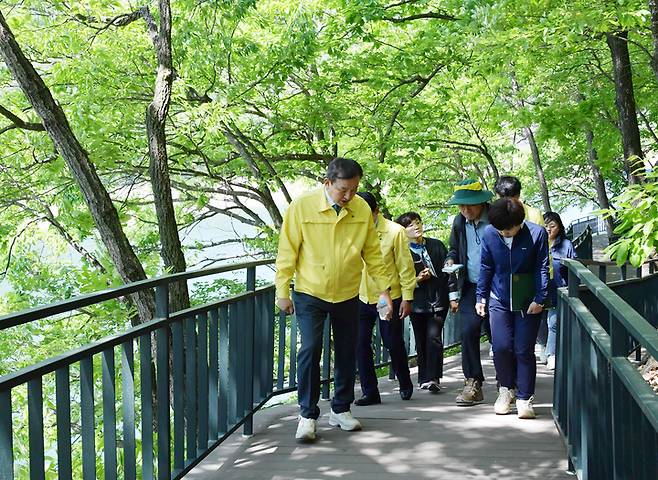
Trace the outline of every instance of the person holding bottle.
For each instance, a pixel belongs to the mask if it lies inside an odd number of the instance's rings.
[[[389,312],[388,305],[381,299],[376,285],[368,272],[363,271],[359,294],[359,328],[357,348],[357,363],[362,393],[362,397],[355,401],[355,405],[364,406],[381,403],[374,363],[372,346],[373,328],[378,320],[383,343],[390,355],[392,368],[399,383],[399,392],[403,401],[411,399],[413,388],[408,365],[408,356],[404,341],[403,326],[404,318],[410,314],[416,281],[407,236],[403,227],[385,218],[381,214],[375,197],[369,192],[356,193],[367,202],[371,210],[390,284],[390,292],[393,303],[393,311]]]

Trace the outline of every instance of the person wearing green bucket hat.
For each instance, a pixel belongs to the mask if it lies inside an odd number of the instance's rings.
[[[454,192],[448,202],[449,205],[459,205],[460,213],[455,216],[450,236],[446,267],[461,263],[464,267],[458,274],[457,281],[449,293],[452,313],[459,311],[462,323],[462,367],[465,379],[463,389],[456,399],[457,406],[469,406],[480,403],[484,400],[482,389],[484,378],[480,357],[480,336],[483,325],[489,339],[491,338],[488,317],[479,317],[475,311],[476,295],[476,288],[480,272],[481,235],[488,224],[488,202],[494,197],[492,192],[483,188],[481,182],[471,179],[461,181],[454,186]]]
[[[447,203],[450,205],[474,205],[483,204],[489,201],[493,197],[493,193],[488,190],[484,190],[480,182],[472,179],[467,179],[459,182],[454,188],[454,193]]]

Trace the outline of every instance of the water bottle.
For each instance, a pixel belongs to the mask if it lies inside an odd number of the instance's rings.
[[[389,312],[389,308],[385,300],[386,299],[380,298],[377,304],[377,309],[379,316],[380,320],[388,321],[390,319],[387,316]]]

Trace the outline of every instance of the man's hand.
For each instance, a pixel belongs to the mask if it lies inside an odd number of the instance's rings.
[[[447,259],[444,264],[444,266],[449,267],[453,265],[454,264],[454,260],[452,259]]]
[[[543,306],[533,301],[529,306],[527,312],[529,314],[537,314],[542,312],[543,310]]]
[[[393,307],[393,302],[388,289],[380,294],[380,300],[384,299],[387,305],[388,309],[388,311],[386,315],[386,321],[390,321],[392,317]]]
[[[450,309],[452,313],[456,313],[458,311],[459,303],[457,300],[451,300],[450,303]]]
[[[417,283],[421,283],[429,279],[431,275],[429,268],[425,268],[420,272],[418,273],[417,278],[416,276]]]
[[[475,309],[477,314],[482,317],[486,316],[486,305],[487,304],[478,302],[478,303],[475,304]]]
[[[408,316],[411,312],[412,308],[412,302],[407,300],[403,300],[400,305],[399,312],[399,317],[401,320]]]
[[[286,314],[290,315],[294,313],[294,307],[292,301],[288,298],[278,298],[277,300],[277,304],[281,311],[285,312]]]

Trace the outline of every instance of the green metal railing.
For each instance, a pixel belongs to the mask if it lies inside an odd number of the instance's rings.
[[[181,478],[222,442],[241,427],[245,435],[253,434],[253,415],[273,397],[296,390],[296,366],[298,331],[296,317],[275,314],[275,292],[273,284],[256,289],[256,267],[272,264],[274,260],[263,260],[160,277],[78,297],[0,318],[0,331],[44,319],[57,321],[57,317],[105,301],[121,298],[139,291],[155,289],[156,315],[153,320],[0,377],[0,480],[17,478],[104,479],[160,479]],[[246,292],[179,312],[169,312],[169,286],[173,283],[242,270],[246,271]],[[322,398],[329,399],[331,376],[330,324],[326,319],[322,366]],[[451,315],[446,322],[443,339],[446,346],[458,343],[460,336],[459,318]],[[27,432],[14,430],[24,413],[13,399],[21,388],[27,390]],[[389,363],[388,351],[382,347],[378,326],[375,331],[375,363],[378,368]],[[29,438],[28,454],[18,459],[14,453],[15,439],[18,433]],[[405,319],[405,341],[410,356],[416,355],[409,319]],[[54,442],[45,442],[47,432],[53,433],[57,429]]]
[[[655,317],[658,303],[658,275],[652,275],[607,286],[585,266],[574,260],[562,260],[569,269],[569,289],[560,289],[558,305],[560,317],[553,414],[566,441],[570,463],[580,479],[604,479],[655,480],[658,476],[658,397],[639,373],[633,354],[641,348],[653,357],[658,359],[658,334]],[[642,298],[640,313],[630,307],[610,286],[632,299]],[[606,273],[602,264],[598,273],[605,279]],[[647,321],[641,314],[653,319],[653,324]],[[625,285],[630,282],[633,286],[625,289]]]

